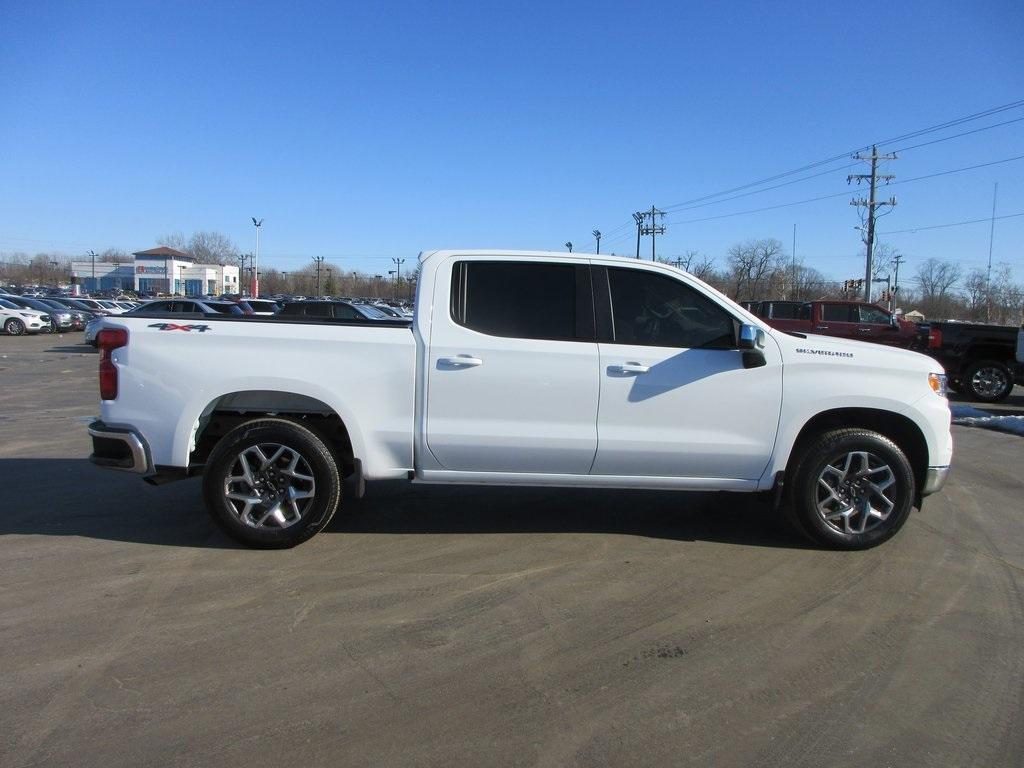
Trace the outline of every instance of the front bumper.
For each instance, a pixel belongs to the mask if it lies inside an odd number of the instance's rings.
[[[928,467],[923,487],[921,491],[921,496],[926,496],[939,491],[944,485],[948,477],[950,466],[940,466],[936,467]]]
[[[136,431],[129,427],[119,427],[107,425],[100,419],[89,424],[88,431],[93,443],[93,450],[89,460],[98,466],[141,474],[149,474],[153,468],[149,448],[144,438]]]

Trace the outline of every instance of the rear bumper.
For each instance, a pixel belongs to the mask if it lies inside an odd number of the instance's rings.
[[[149,448],[144,438],[135,430],[129,427],[110,426],[97,419],[89,425],[88,432],[93,442],[93,450],[89,460],[98,466],[145,475],[153,471]]]
[[[939,491],[944,485],[948,477],[950,466],[941,466],[937,467],[928,467],[924,484],[920,494],[926,496]]]

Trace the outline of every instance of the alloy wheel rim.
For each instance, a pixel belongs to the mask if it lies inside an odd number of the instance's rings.
[[[818,476],[815,499],[817,512],[826,525],[843,534],[864,534],[883,524],[895,508],[897,483],[894,472],[885,460],[868,451],[852,451],[838,456],[824,467]]]
[[[244,525],[259,529],[285,529],[300,521],[314,502],[316,486],[312,470],[307,460],[296,449],[277,443],[262,443],[245,448],[237,454],[228,471],[224,486],[224,494],[229,506]]]
[[[978,369],[972,377],[972,387],[977,394],[986,397],[995,397],[1005,388],[1007,381],[1006,375],[1001,369],[994,367],[984,367]]]

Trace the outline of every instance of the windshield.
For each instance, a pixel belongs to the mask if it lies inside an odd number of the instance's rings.
[[[0,299],[0,306],[9,309],[20,309],[19,306],[5,299]]]

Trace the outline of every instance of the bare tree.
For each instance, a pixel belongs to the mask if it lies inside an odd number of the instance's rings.
[[[132,258],[125,250],[117,248],[108,248],[97,255],[97,261],[107,263],[115,263],[119,264],[131,262]]]
[[[733,298],[738,301],[765,298],[764,294],[771,288],[777,274],[785,270],[785,259],[782,243],[775,239],[759,239],[746,241],[732,247],[728,252],[728,275],[732,290]]]
[[[239,249],[229,237],[219,232],[199,230],[195,232],[187,239],[182,233],[178,232],[163,236],[158,239],[158,244],[180,250],[195,258],[199,263],[212,264],[232,264],[238,261]]]
[[[705,254],[701,254],[695,250],[688,250],[681,259],[681,265],[683,269],[699,279],[707,281],[708,278],[715,269],[715,262],[714,258]]]
[[[914,278],[920,294],[920,309],[928,318],[949,317],[955,314],[957,301],[951,290],[960,280],[962,272],[960,265],[950,262],[940,260],[933,257],[919,265]]]

